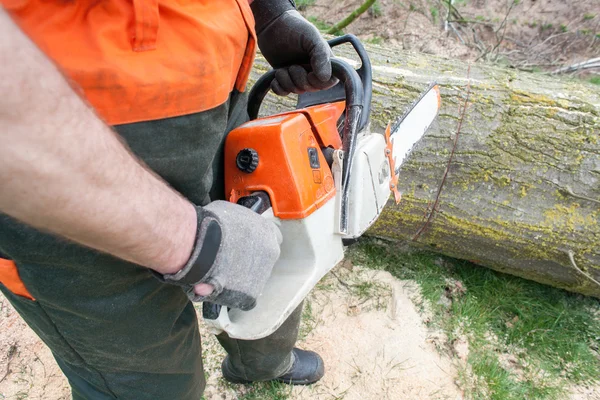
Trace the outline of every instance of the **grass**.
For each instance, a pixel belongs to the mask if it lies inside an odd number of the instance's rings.
[[[240,400],[287,400],[291,394],[292,387],[293,386],[278,382],[267,382],[263,383],[257,383],[253,384],[247,393],[237,398]]]
[[[593,76],[595,77],[591,77],[589,81],[593,84],[598,85],[600,85],[600,76]]]
[[[438,344],[438,349],[452,357],[459,356],[453,344],[460,340],[468,343],[469,351],[465,362],[460,362],[458,380],[468,399],[513,400],[561,400],[566,398],[569,386],[597,383],[600,376],[600,301],[503,274],[465,262],[410,248],[404,248],[374,239],[365,238],[348,249],[347,258],[353,264],[376,270],[386,270],[398,278],[417,281],[423,298],[418,305],[427,315],[425,319],[431,329],[441,331],[447,339]],[[377,309],[385,304],[390,295],[389,289],[374,282],[344,274],[345,269],[338,269],[335,276],[358,304],[367,299]],[[240,400],[281,400],[293,398],[291,386],[275,382],[268,382],[243,386],[231,386]],[[303,310],[303,322],[299,337],[304,338],[319,324],[313,313],[313,303],[308,299]],[[325,279],[317,285],[319,291],[339,290],[330,280]]]
[[[300,11],[306,10],[309,7],[313,5],[317,1],[315,0],[297,0],[295,1],[297,9]]]
[[[439,10],[437,7],[433,6],[430,7],[430,12],[432,19],[432,20],[434,24],[438,22],[437,21],[439,14]]]
[[[375,2],[369,9],[369,14],[374,17],[376,18],[381,16],[383,15],[383,11],[381,7],[381,5],[379,1],[375,1]]]
[[[564,399],[568,385],[597,382],[600,372],[600,358],[598,346],[600,339],[600,302],[596,299],[588,298],[476,266],[470,263],[446,258],[424,252],[403,252],[376,241],[367,239],[354,246],[348,254],[355,263],[377,269],[384,269],[401,279],[414,279],[420,285],[424,301],[422,306],[428,308],[433,315],[430,324],[446,333],[450,343],[463,337],[468,340],[470,350],[467,361],[461,371],[460,380],[470,397],[476,399]],[[466,292],[453,295],[449,282],[459,282],[466,288]],[[450,304],[439,300],[450,293],[452,298]]]
[[[381,45],[384,41],[385,40],[381,37],[377,36],[372,36],[374,37],[364,40],[365,42],[370,44]]]
[[[315,17],[309,16],[308,19],[311,23],[315,25],[320,31],[324,32],[329,30],[333,25],[327,23]],[[343,35],[344,31],[339,31],[334,34],[337,36]]]
[[[298,335],[298,340],[304,340],[314,329],[317,326],[318,322],[315,318],[313,312],[312,304],[311,300],[307,298],[304,303],[304,306],[302,312],[302,318],[301,316],[303,322],[300,327]]]
[[[254,383],[245,387],[246,389],[243,394],[238,395],[237,400],[286,400],[290,399],[292,386],[282,383],[273,381],[271,382]],[[232,386],[235,390],[239,390],[239,385]],[[209,400],[205,395],[199,400]]]

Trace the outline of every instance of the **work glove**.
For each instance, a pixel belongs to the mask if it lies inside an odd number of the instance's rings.
[[[259,48],[266,59],[276,70],[275,78],[271,85],[272,90],[279,95],[284,96],[290,93],[299,94],[321,90],[331,87],[337,83],[337,79],[332,76],[331,63],[332,51],[316,27],[302,17],[295,7],[293,0],[254,0],[251,4],[256,23],[256,30]]]
[[[225,306],[246,311],[255,307],[256,301],[271,273],[273,267],[279,256],[282,239],[281,233],[275,223],[248,209],[239,205],[224,201],[215,201],[204,207],[197,207],[198,225],[196,240],[190,259],[180,271],[174,274],[165,274],[158,278],[165,282],[182,286],[191,301],[208,301]],[[215,289],[208,296],[202,296],[195,293],[194,287],[201,282],[210,285]]]

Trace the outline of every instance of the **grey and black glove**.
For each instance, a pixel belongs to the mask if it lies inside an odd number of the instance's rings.
[[[336,84],[338,79],[332,77],[332,73],[330,60],[332,55],[331,49],[316,27],[304,18],[296,9],[292,0],[254,0],[251,4],[256,23],[256,29],[259,48],[266,59],[277,71],[271,87],[276,94],[284,96],[290,93],[295,93],[299,94],[326,89]]]
[[[198,227],[195,245],[190,259],[180,271],[174,274],[166,274],[161,277],[164,282],[182,286],[191,301],[208,301],[225,306],[247,311],[255,307],[256,301],[269,277],[273,267],[279,256],[282,239],[281,233],[275,223],[248,209],[239,205],[224,201],[215,201],[204,207],[197,207]],[[196,294],[193,287],[201,282],[215,287],[210,295],[203,297]]]

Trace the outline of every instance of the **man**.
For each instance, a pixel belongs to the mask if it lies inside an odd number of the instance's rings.
[[[244,89],[252,63],[256,41],[269,62],[278,69],[272,89],[280,95],[316,90],[332,86],[330,50],[315,28],[300,16],[290,0],[196,0],[192,1],[170,0],[1,0],[6,11],[0,10],[0,213],[0,289],[31,327],[50,348],[71,385],[74,399],[199,399],[205,386],[196,316],[189,298],[244,309],[252,308],[279,254],[280,233],[274,224],[240,206],[223,201],[222,147],[226,133],[247,119]],[[222,334],[217,337],[229,354],[222,366],[225,379],[238,383],[276,379],[290,383],[313,383],[323,376],[323,362],[316,353],[294,349],[302,306],[272,336],[256,341],[235,340]]]

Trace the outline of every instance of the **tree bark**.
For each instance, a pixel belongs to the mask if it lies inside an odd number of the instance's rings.
[[[465,62],[403,52],[396,49],[368,45],[373,67],[372,130],[383,132],[385,125],[403,111],[431,81],[437,81],[441,87],[442,107],[438,118],[401,170],[399,186],[403,196],[398,206],[391,201],[370,234],[393,239],[412,240],[442,254],[472,261],[477,264],[579,293],[600,297],[600,148],[600,90],[588,83],[505,69],[478,63],[470,66]],[[287,108],[293,101],[269,96],[264,103],[263,110],[271,114]],[[254,79],[269,68],[259,57],[253,75]],[[338,57],[353,58],[351,49],[335,50]],[[442,179],[448,165],[447,179],[440,190]],[[449,161],[457,134],[458,138],[453,158]],[[459,109],[464,106],[468,93],[469,101],[463,114]],[[457,133],[462,118],[462,128]]]

